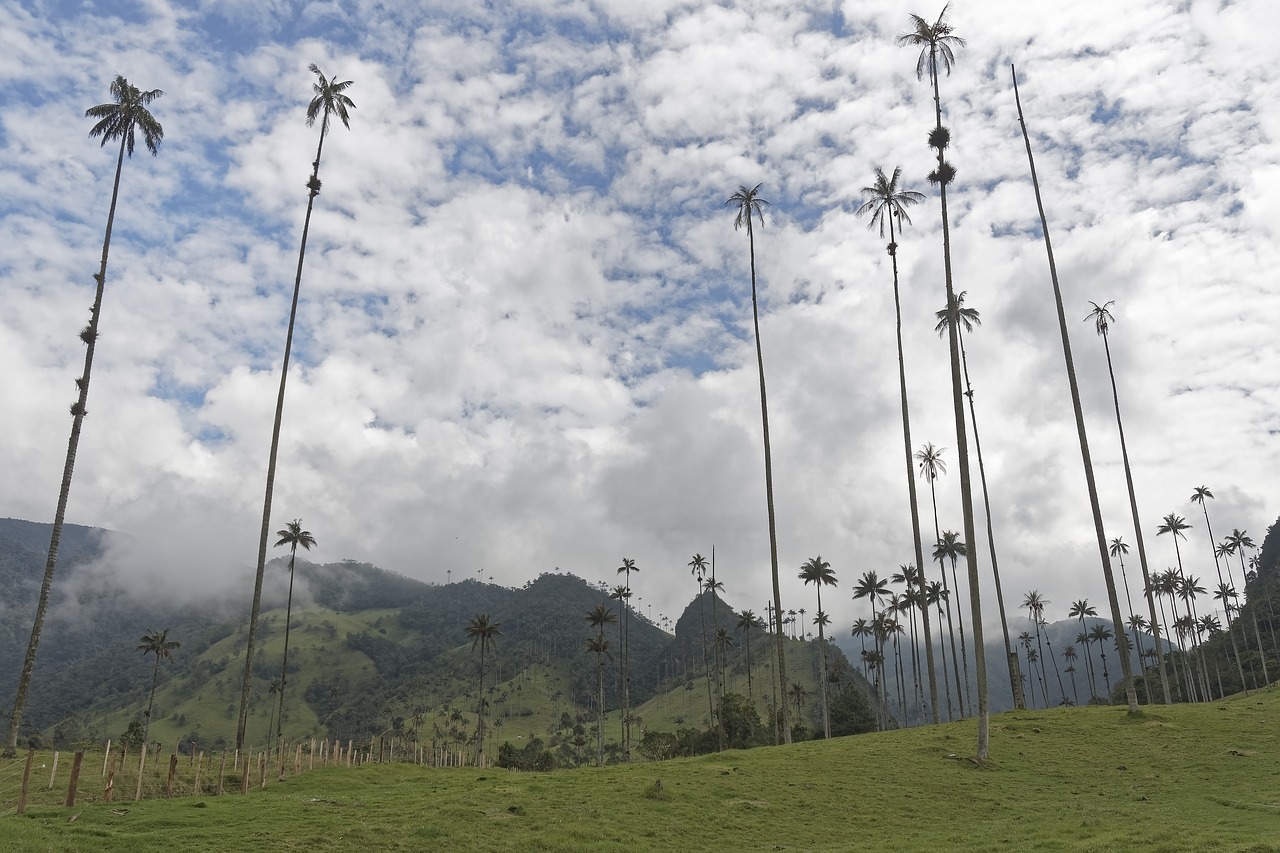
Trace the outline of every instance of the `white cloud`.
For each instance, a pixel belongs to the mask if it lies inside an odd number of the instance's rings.
[[[8,3],[0,66],[14,83],[0,129],[0,359],[8,416],[0,424],[0,514],[49,520],[65,448],[70,403],[115,158],[86,137],[85,107],[105,100],[112,75],[167,92],[153,107],[167,134],[157,159],[140,152],[124,169],[99,350],[70,518],[132,532],[139,550],[111,567],[143,584],[202,593],[242,582],[254,557],[281,351],[317,129],[305,126],[311,63],[353,84],[351,128],[331,127],[310,232],[272,522],[301,517],[320,542],[315,559],[358,558],[429,580],[471,570],[512,585],[555,566],[608,579],[623,555],[637,559],[645,602],[673,616],[689,599],[688,556],[715,546],[731,602],[760,611],[767,593],[768,543],[745,238],[722,203],[738,185],[760,183],[773,204],[757,237],[784,597],[806,596],[794,573],[819,552],[849,586],[863,570],[890,573],[910,557],[888,255],[852,211],[877,167],[902,166],[906,184],[927,192],[932,93],[914,74],[915,52],[891,43],[909,22],[897,5],[767,4],[526,3],[515,9],[379,4],[218,4],[187,13],[156,3],[127,26],[89,10],[51,21]],[[1016,61],[1057,258],[1109,536],[1132,537],[1101,342],[1083,321],[1090,300],[1116,300],[1111,346],[1147,533],[1170,510],[1197,521],[1186,496],[1202,481],[1216,490],[1215,532],[1247,527],[1257,541],[1273,517],[1277,429],[1275,239],[1280,190],[1275,68],[1245,60],[1276,13],[1266,4],[1113,7],[1094,1],[1029,14],[1011,2],[955,6],[951,20],[968,41],[941,90],[960,178],[950,198],[956,284],[985,320],[967,342],[1007,599],[1036,586],[1054,603],[1103,598],[1048,277],[1007,70]],[[947,351],[932,329],[943,300],[938,204],[932,192],[898,242],[914,444],[945,445],[951,465],[938,494],[941,527],[960,529]],[[837,626],[856,615],[846,594],[829,601]]]

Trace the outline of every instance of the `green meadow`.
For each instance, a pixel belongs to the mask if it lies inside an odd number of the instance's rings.
[[[1216,703],[1152,708],[1131,719],[1122,708],[1100,706],[998,714],[991,720],[992,761],[981,767],[970,760],[976,727],[968,722],[668,761],[534,774],[494,769],[436,769],[397,764],[315,770],[250,793],[213,797],[84,803],[71,809],[40,803],[0,819],[0,849],[22,851],[306,850],[311,851],[646,851],[757,850],[1280,851],[1280,695],[1273,691]]]

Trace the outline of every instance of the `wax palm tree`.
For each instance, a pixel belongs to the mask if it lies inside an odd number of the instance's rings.
[[[938,71],[940,64],[949,75],[954,58],[953,49],[965,44],[946,20],[946,6],[933,24],[918,15],[911,15],[911,29],[898,37],[897,44],[921,48],[916,68],[918,79],[928,70],[935,100],[935,125],[929,136],[929,144],[937,153],[937,168],[929,176],[930,182],[939,185],[942,232],[946,305],[954,305],[955,295],[952,272],[950,228],[947,204],[947,188],[956,175],[954,167],[945,160],[945,151],[949,144],[949,131],[942,124]],[[970,544],[966,560],[969,579],[971,618],[979,709],[976,756],[979,761],[986,761],[989,745],[989,711],[978,570],[972,493],[957,330],[953,324],[948,336],[951,367],[952,404],[955,427],[963,522],[963,539]]]
[[[1213,533],[1207,507],[1207,501],[1214,499],[1213,492],[1206,486],[1202,485],[1195,488],[1190,498],[1193,503],[1197,503],[1201,506],[1206,522],[1206,528],[1220,586],[1224,581],[1221,566],[1219,551],[1215,546]],[[1245,684],[1243,667],[1238,648],[1232,634],[1231,641],[1238,673],[1243,688]]]
[[[1115,320],[1109,309],[1114,302],[1110,301],[1100,306],[1091,301],[1093,309],[1084,321],[1094,321],[1096,333],[1103,339],[1113,397],[1132,521],[1134,529],[1153,639],[1160,674],[1164,704],[1172,702],[1163,651],[1161,647],[1160,624],[1157,620],[1155,598],[1145,591],[1150,589],[1151,579],[1134,484],[1118,397],[1118,390],[1109,348],[1109,327]],[[1120,556],[1123,576],[1123,554],[1128,552],[1126,546],[1117,555],[1117,545],[1122,540],[1112,539],[1110,556]],[[1128,585],[1125,577],[1126,594],[1128,598]],[[1131,614],[1133,610],[1130,600],[1129,607]]]
[[[1069,644],[1063,649],[1062,654],[1064,659],[1068,664],[1065,671],[1069,674],[1073,690],[1073,704],[1078,705],[1078,692],[1076,682],[1074,677],[1076,670],[1074,664],[1077,657],[1077,651],[1074,645]]]
[[[1033,638],[1029,632],[1024,631],[1019,634],[1017,640],[1022,646],[1026,655],[1031,677],[1037,677],[1037,670],[1031,665],[1038,660],[1037,652],[1032,646]],[[1039,681],[1042,686],[1041,694],[1047,708],[1047,697],[1043,687],[1044,681],[1042,667],[1039,676]],[[1030,692],[1032,709],[1034,709],[1035,695],[1034,682]]]
[[[302,528],[300,518],[287,523],[284,529],[277,531],[278,540],[275,544],[276,548],[285,545],[290,545],[289,578],[289,587],[287,601],[282,667],[277,696],[278,704],[276,735],[277,742],[281,738],[287,674],[291,619],[292,594],[295,574],[296,552],[299,546],[308,551],[316,542],[312,534]]]
[[[1107,690],[1106,701],[1110,704],[1111,688],[1105,650],[1105,643],[1115,637],[1115,633],[1102,622],[1094,623],[1089,635],[1090,639],[1098,645],[1102,664],[1102,671]]]
[[[1165,620],[1164,624],[1169,625],[1178,618],[1177,607],[1177,591],[1179,576],[1177,570],[1171,568],[1153,575],[1152,584],[1152,594],[1160,598],[1161,617]],[[1177,687],[1181,698],[1187,701],[1196,701],[1193,682],[1187,674],[1187,660],[1185,650],[1181,644],[1181,638],[1171,635],[1171,653],[1175,672]],[[1165,598],[1169,599],[1173,614],[1172,621],[1165,612]],[[1174,648],[1180,653],[1176,656],[1172,656]],[[1181,662],[1182,672],[1178,670]]]
[[[1085,617],[1097,617],[1097,611],[1085,598],[1072,603],[1068,614],[1070,618],[1078,618],[1081,626],[1081,635],[1077,637],[1077,642],[1081,642],[1081,637],[1085,637],[1085,642],[1088,643],[1087,634],[1088,628],[1085,622]],[[1087,673],[1089,678],[1091,698],[1097,696],[1096,685],[1096,676],[1088,650],[1089,646],[1085,645],[1086,653],[1085,660]]]
[[[310,179],[307,183],[308,195],[288,325],[268,463],[263,513],[254,589],[250,614],[236,743],[237,749],[243,748],[252,680],[252,668],[266,559],[271,510],[285,395],[309,226],[315,199],[322,187],[318,176],[324,142],[332,117],[336,116],[349,129],[349,111],[356,106],[345,93],[353,82],[326,78],[314,63],[308,67],[318,80],[312,85],[315,95],[307,107],[306,122],[310,128],[320,119],[320,135]]]
[[[895,226],[912,223],[905,209],[924,200],[923,193],[898,188],[901,167],[895,167],[891,178],[886,178],[882,169],[876,168],[876,180],[874,184],[861,190],[865,201],[856,211],[856,215],[872,214],[868,228],[879,228],[879,235],[883,239],[886,222],[889,228],[889,242],[887,248],[892,263],[901,408],[908,491],[916,566],[924,566],[916,486],[912,471],[911,437],[902,330],[902,317],[898,270],[896,258],[897,247]],[[932,719],[935,724],[939,722],[938,695],[928,607],[922,609],[922,618]]]
[[[1017,710],[1025,705],[1020,689],[1021,683],[1017,670],[1017,656],[1011,643],[999,571],[988,485],[976,416],[973,391],[967,366],[967,353],[963,336],[981,324],[980,312],[971,307],[965,307],[966,290],[956,295],[954,312],[945,308],[936,312],[937,322],[935,330],[941,337],[946,335],[952,317],[958,317],[957,339],[959,344],[965,389],[973,432],[975,450],[977,457],[982,491],[987,534],[998,606],[1014,705]]]
[[[1134,613],[1130,617],[1126,626],[1133,632],[1139,663],[1139,670],[1143,677],[1142,681],[1147,704],[1153,704],[1149,685],[1149,678],[1146,671],[1146,666],[1143,662],[1146,655],[1141,638],[1142,634],[1150,630],[1150,626],[1147,620],[1140,614]]]
[[[623,701],[624,685],[623,687],[624,678],[623,667],[625,656],[622,651],[624,644],[624,631],[626,603],[629,593],[625,585],[619,584],[613,587],[609,593],[610,600],[617,601],[617,616],[616,620],[620,653],[620,665],[618,673],[617,695],[621,706]],[[619,715],[620,735],[619,743],[625,747],[626,739],[626,719],[627,715],[624,707]]]
[[[925,584],[924,592],[927,605],[936,607],[940,626],[945,618],[944,605],[949,602],[949,590],[945,589],[942,583],[937,581],[932,581]],[[940,639],[939,648],[942,665],[942,678],[947,711],[947,720],[951,721],[953,714],[946,654],[946,644]],[[953,651],[952,668],[955,664]],[[954,651],[954,642],[952,646]]]
[[[1061,293],[1053,255],[1050,234],[1041,197],[1028,133],[1022,111],[1015,76],[1014,81],[1015,98],[1027,152],[1032,182],[1037,203],[1047,255],[1066,369],[1073,407],[1082,461],[1094,524],[1096,540],[1115,633],[1129,713],[1135,715],[1140,712],[1133,678],[1130,646],[1123,625],[1123,616],[1112,571],[1086,430]]]
[[[745,226],[748,234],[754,335],[755,339],[759,379],[765,467],[766,493],[774,606],[781,613],[780,582],[773,487],[772,464],[766,388],[759,323],[759,315],[754,244],[753,218],[757,218],[763,228],[763,207],[770,203],[758,195],[761,183],[751,188],[742,185],[725,203],[736,209],[734,224],[735,231]],[[779,683],[785,685],[787,677],[786,671],[784,634],[779,624],[775,640]],[[791,743],[791,732],[785,701],[782,707],[782,734],[785,743]]]
[[[924,704],[919,651],[918,647],[915,614],[917,610],[928,610],[921,606],[921,598],[919,592],[920,574],[914,565],[904,564],[899,567],[900,571],[891,576],[892,583],[904,583],[906,588],[902,596],[902,611],[908,615],[911,645],[911,653],[914,696],[916,704],[916,721],[922,720]]]
[[[706,677],[709,717],[713,722],[716,717],[714,700],[712,694],[712,680],[707,648],[707,637],[705,619],[705,611],[703,589],[703,580],[709,568],[708,563],[701,553],[696,553],[688,564],[698,584],[698,598],[700,617],[703,669]]]
[[[837,583],[837,578],[829,563],[822,560],[821,555],[809,559],[800,569],[799,576],[805,585],[814,584],[816,589],[818,613],[823,613],[821,601],[821,589],[823,585],[835,587]],[[825,674],[827,669],[826,644],[824,633],[824,622],[814,620],[819,629],[820,668],[823,676],[820,680],[820,699],[822,707],[824,738],[830,739],[830,728],[829,709]]]
[[[959,597],[959,585],[955,570],[957,559],[967,554],[967,546],[954,531],[944,531],[934,550],[933,556],[943,569],[944,588],[946,588],[946,577],[944,560],[950,560],[952,567],[952,585]],[[954,632],[951,636],[954,673],[957,679],[957,696],[962,705],[963,712],[967,714],[973,713],[968,693],[969,681],[969,670],[962,608],[957,605],[956,614],[959,625],[960,643],[960,652],[959,659],[963,666],[963,690],[960,681],[960,666],[954,665],[956,657]],[[951,610],[948,598],[948,623],[949,629],[951,624]]]
[[[155,655],[155,661],[153,669],[153,678],[149,696],[148,706],[144,716],[143,744],[147,743],[149,739],[149,727],[154,706],[154,698],[158,681],[158,670],[161,660],[172,660],[172,651],[180,647],[181,643],[175,640],[168,640],[168,627],[159,631],[153,630],[142,636],[136,650],[144,655],[149,654]]]
[[[754,706],[752,682],[752,670],[750,653],[751,647],[751,630],[757,626],[758,618],[751,609],[745,609],[738,614],[736,629],[743,631],[748,683],[748,695],[749,701]]]
[[[496,646],[497,637],[502,635],[499,623],[491,622],[488,614],[482,613],[474,616],[465,629],[466,635],[473,640],[472,649],[480,648],[480,665],[479,669],[477,719],[477,764],[480,765],[483,760],[484,750],[483,746],[485,727],[484,711],[487,703],[484,697],[484,669],[486,652]]]
[[[853,624],[852,631],[852,635],[860,640],[860,653],[866,653],[865,639],[872,635],[870,622],[864,618],[858,618]],[[866,671],[864,666],[864,676]]]
[[[1179,585],[1185,581],[1185,574],[1180,554],[1179,539],[1187,539],[1183,531],[1191,529],[1192,525],[1186,523],[1185,519],[1175,513],[1171,513],[1162,519],[1162,523],[1157,528],[1157,536],[1169,534],[1173,541],[1178,564],[1176,580],[1171,583],[1172,588],[1169,592],[1172,601]],[[1184,604],[1188,603],[1184,598]]]
[[[586,652],[595,654],[597,658],[597,691],[598,739],[597,762],[600,767],[604,765],[604,703],[603,680],[603,662],[605,657],[609,655],[610,641],[601,633],[596,636],[588,638],[586,642]]]
[[[101,137],[101,147],[116,140],[120,143],[99,268],[94,277],[96,288],[88,323],[78,335],[86,346],[84,369],[75,381],[78,391],[77,399],[71,406],[72,425],[47,556],[31,633],[20,674],[3,755],[9,758],[16,754],[17,738],[48,605],[66,513],[79,440],[85,418],[92,365],[98,339],[100,315],[104,293],[109,252],[125,154],[132,158],[139,131],[146,149],[157,156],[164,129],[146,108],[164,93],[158,90],[142,91],[118,75],[109,86],[113,102],[92,107],[86,111],[86,117],[99,119],[89,132],[91,138]]]
[[[1243,531],[1233,530],[1233,534],[1229,539],[1240,557],[1242,577],[1245,583],[1246,596],[1248,595],[1249,575],[1245,567],[1244,551],[1255,547],[1252,539]],[[1270,681],[1265,650],[1263,644],[1257,617],[1258,607],[1255,602],[1250,610],[1263,671],[1265,684],[1270,687]],[[1255,578],[1260,559],[1256,555],[1249,559],[1254,568]],[[1276,648],[1274,629],[1276,620],[1273,613],[1272,624],[1273,648]]]
[[[624,737],[623,750],[626,760],[630,760],[631,747],[629,701],[629,684],[630,676],[629,661],[629,626],[628,611],[625,600],[622,604],[623,611],[621,656],[622,660],[622,704],[624,724]],[[616,569],[616,574],[625,574],[627,596],[628,600],[631,594],[630,581],[630,574],[640,572],[632,558],[623,558],[622,565]]]
[[[1209,674],[1203,648],[1200,642],[1199,631],[1197,627],[1200,617],[1195,603],[1197,596],[1205,594],[1206,590],[1199,582],[1199,578],[1188,575],[1180,578],[1177,583],[1177,594],[1183,601],[1191,621],[1192,628],[1193,648],[1200,663],[1202,679],[1205,695],[1209,698]]]
[[[1043,645],[1041,626],[1043,622],[1043,614],[1045,606],[1050,603],[1038,590],[1031,590],[1024,595],[1022,606],[1029,610],[1029,617],[1035,625],[1038,654],[1041,661],[1045,660]],[[1050,706],[1045,685],[1048,677],[1042,677],[1042,693],[1045,701],[1046,709]],[[1059,677],[1060,692],[1064,694]],[[1052,660],[1052,652],[1050,648],[1050,657]],[[1053,660],[1056,669],[1056,659]],[[1043,662],[1041,668],[1043,673]]]

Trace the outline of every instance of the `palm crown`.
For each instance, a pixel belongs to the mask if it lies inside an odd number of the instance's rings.
[[[752,224],[752,215],[758,217],[762,228],[764,224],[762,208],[770,203],[759,197],[758,192],[762,184],[758,184],[751,188],[743,185],[726,200],[725,204],[737,207],[737,214],[734,221],[735,231],[745,226],[750,232]]]
[[[887,177],[881,168],[876,168],[876,182],[871,186],[862,188],[861,192],[866,199],[855,212],[856,217],[871,213],[871,219],[867,227],[872,230],[878,226],[880,237],[884,237],[886,220],[893,216],[901,223],[912,224],[904,208],[922,202],[925,197],[921,192],[906,190],[899,190],[897,185],[901,172],[901,167],[895,167],[892,177]],[[892,233],[893,226],[891,220],[889,224]]]
[[[1092,301],[1089,301],[1093,308],[1085,319],[1086,322],[1090,320],[1094,322],[1097,334],[1105,336],[1108,331],[1110,323],[1114,322],[1114,317],[1109,310],[1109,307],[1114,304],[1114,299],[1102,305]]]
[[[86,110],[86,117],[100,119],[90,131],[90,137],[102,137],[101,146],[116,139],[123,139],[125,151],[132,157],[135,147],[135,131],[141,129],[145,147],[155,156],[158,152],[158,147],[163,138],[163,128],[147,110],[147,106],[164,93],[160,89],[142,91],[128,82],[123,76],[118,75],[109,87],[115,102],[98,105]]]
[[[949,76],[954,59],[953,47],[963,47],[966,43],[964,39],[954,34],[952,26],[945,20],[949,7],[949,2],[940,13],[937,20],[931,24],[919,15],[910,14],[913,30],[900,34],[897,38],[897,43],[901,46],[918,46],[922,47],[916,70],[918,79],[922,78],[927,71],[932,77],[936,77],[939,60]]]
[[[312,85],[315,95],[308,107],[306,117],[307,125],[312,127],[318,117],[321,117],[322,134],[326,134],[329,128],[330,116],[336,114],[345,126],[349,129],[348,109],[355,109],[355,104],[343,93],[352,85],[352,81],[340,81],[327,79],[313,62],[309,67],[310,71],[317,75],[318,81]]]

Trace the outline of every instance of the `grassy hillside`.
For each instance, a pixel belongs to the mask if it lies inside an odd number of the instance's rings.
[[[971,722],[654,763],[529,774],[497,770],[437,769],[392,765],[317,771],[242,796],[134,803],[90,804],[74,809],[34,806],[25,817],[0,818],[0,834],[14,850],[123,851],[265,847],[275,850],[669,851],[772,850],[1023,850],[1278,851],[1276,828],[1280,813],[1280,694],[1273,691],[1218,703],[1153,709],[1133,720],[1117,707],[1089,707],[1000,714],[992,720],[992,763],[981,768],[966,760],[975,739]]]

